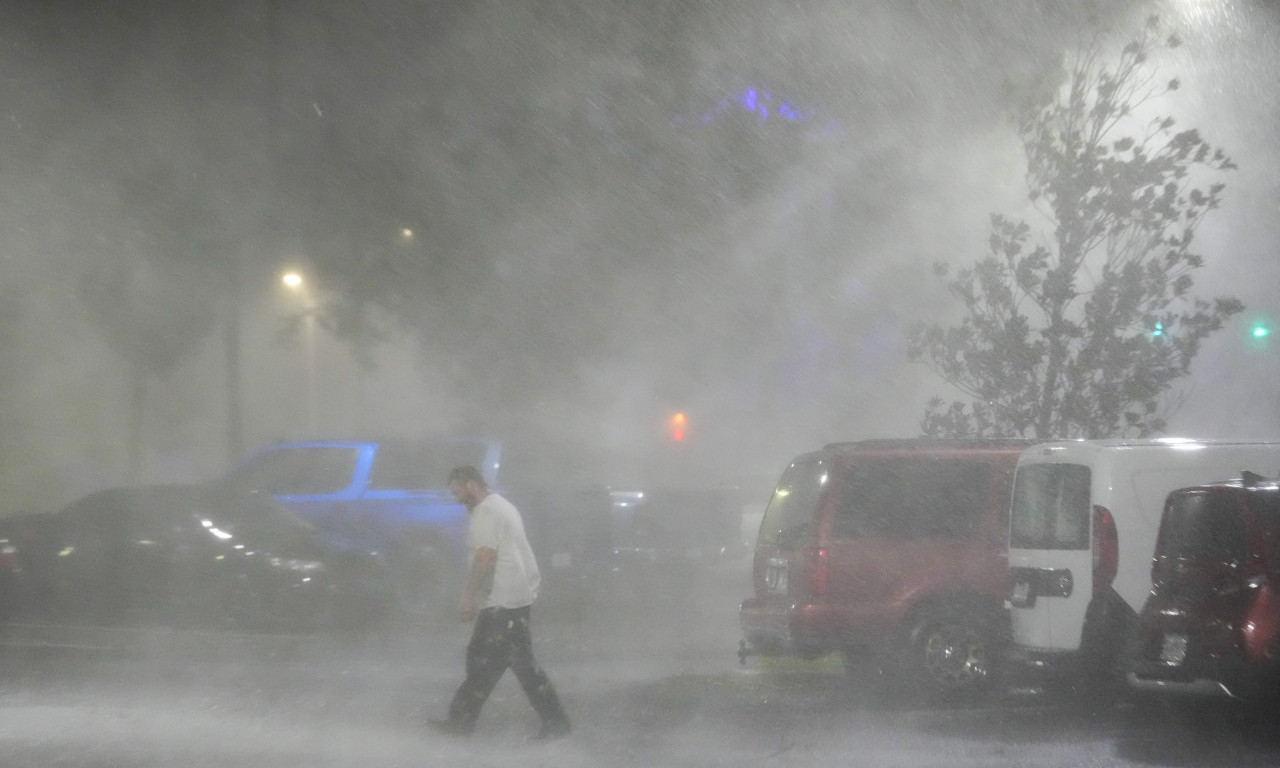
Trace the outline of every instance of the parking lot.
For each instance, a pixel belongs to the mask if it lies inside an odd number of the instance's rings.
[[[535,625],[538,655],[556,683],[575,723],[572,737],[552,744],[529,745],[538,720],[510,675],[499,684],[472,739],[456,740],[429,733],[421,726],[426,718],[441,715],[460,678],[467,627],[459,625],[371,634],[361,638],[300,638],[160,633],[111,650],[42,647],[8,648],[0,689],[0,761],[9,765],[107,766],[403,766],[407,765],[702,766],[758,765],[979,766],[1275,765],[1280,748],[1265,722],[1250,721],[1222,708],[1136,707],[1129,703],[1074,700],[1023,692],[950,703],[916,700],[883,684],[870,666],[849,671],[836,658],[804,661],[753,658],[738,664],[736,620],[728,591],[741,588],[731,580],[659,615],[640,613],[624,602],[563,623],[550,614]]]

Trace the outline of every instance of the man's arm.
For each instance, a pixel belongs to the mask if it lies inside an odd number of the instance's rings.
[[[470,571],[469,577],[459,603],[459,616],[462,621],[467,622],[473,620],[476,615],[476,605],[486,597],[491,592],[496,564],[497,554],[495,549],[487,547],[481,547],[476,550]]]

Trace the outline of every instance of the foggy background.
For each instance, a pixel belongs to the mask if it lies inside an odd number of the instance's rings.
[[[1197,296],[1237,295],[1248,309],[1204,345],[1169,431],[1204,437],[1277,436],[1276,351],[1247,341],[1245,328],[1275,314],[1280,194],[1276,137],[1279,15],[1272,3],[1224,0],[1017,2],[377,2],[234,0],[218,3],[0,2],[0,475],[6,494],[0,513],[58,505],[107,484],[210,478],[245,453],[277,439],[468,432],[558,446],[609,484],[773,479],[792,455],[833,440],[913,436],[929,396],[955,397],[928,369],[905,362],[905,331],[913,324],[958,312],[929,268],[937,260],[967,265],[985,253],[989,214],[1027,215],[1021,148],[1004,112],[1005,82],[1030,79],[1097,27],[1126,36],[1154,12],[1185,41],[1159,68],[1184,86],[1156,106],[1234,157],[1222,207],[1199,228]],[[666,420],[678,410],[689,415],[688,439],[671,443]],[[304,291],[290,292],[279,279],[292,268],[304,275]]]

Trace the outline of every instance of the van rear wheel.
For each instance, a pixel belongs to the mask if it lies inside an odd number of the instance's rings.
[[[936,695],[954,695],[976,691],[982,688],[990,679],[993,644],[990,630],[978,615],[956,609],[927,611],[913,623],[907,635],[901,667],[904,679],[912,685]]]

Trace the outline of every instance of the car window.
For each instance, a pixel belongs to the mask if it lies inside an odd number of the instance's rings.
[[[1075,464],[1044,463],[1024,465],[1015,474],[1012,505],[1010,543],[1013,548],[1068,550],[1090,549],[1091,469],[1087,466]]]
[[[488,448],[487,442],[476,440],[436,440],[410,443],[388,442],[380,445],[374,461],[369,487],[373,490],[416,490],[445,488],[449,471],[455,467],[465,465],[483,468]]]
[[[819,459],[794,463],[783,473],[764,512],[758,542],[790,549],[797,547],[808,537],[828,483],[827,463]]]
[[[1240,502],[1238,494],[1208,491],[1172,494],[1163,517],[1159,539],[1159,555],[1168,557],[1225,562],[1239,561],[1243,555],[1246,537],[1245,527],[1240,510]]]
[[[986,462],[949,458],[922,457],[905,459],[896,457],[860,460],[843,473],[839,486],[840,497],[833,522],[833,534],[838,537],[953,539],[973,536],[987,507],[991,469]]]

